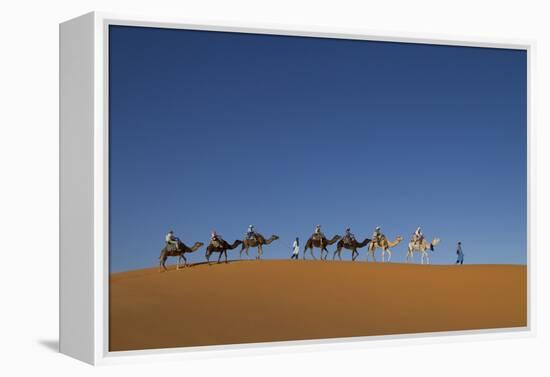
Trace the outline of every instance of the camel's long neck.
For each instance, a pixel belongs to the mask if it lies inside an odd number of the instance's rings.
[[[334,236],[332,239],[327,241],[327,242],[328,245],[332,245],[333,244],[339,240],[339,237],[338,236]]]
[[[271,236],[269,239],[265,240],[265,244],[268,245],[273,242],[276,238],[277,237]]]
[[[228,249],[234,249],[239,245],[239,241],[237,240],[235,240],[233,244],[229,245]]]
[[[359,243],[358,246],[359,247],[363,247],[367,245],[371,240],[367,238],[365,238],[365,240]]]
[[[197,250],[201,247],[201,244],[199,243],[195,243],[190,249],[191,252],[193,252]]]
[[[402,241],[398,238],[397,238],[393,241],[388,241],[388,247],[392,248],[393,247],[400,243]]]

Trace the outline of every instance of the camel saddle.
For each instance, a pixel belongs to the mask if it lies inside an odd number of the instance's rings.
[[[414,235],[412,239],[413,240],[411,240],[414,245],[421,245],[424,239],[424,237],[423,236],[417,239]]]
[[[173,252],[178,251],[178,246],[170,243],[167,243],[166,246],[166,250],[169,252]]]
[[[380,235],[372,241],[376,244],[379,245],[383,242],[382,241],[386,239],[385,235],[382,234]]]
[[[324,238],[324,234],[322,233],[317,233],[319,234],[314,233],[312,237],[312,240],[316,241],[320,241]]]
[[[343,237],[343,242],[344,244],[349,245],[353,244],[353,240],[351,236],[346,235],[346,236]]]
[[[211,240],[211,245],[215,247],[216,248],[220,248],[222,245],[222,240],[220,238],[216,238]]]

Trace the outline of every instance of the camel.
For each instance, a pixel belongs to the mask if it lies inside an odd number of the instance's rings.
[[[248,239],[244,239],[242,243],[242,247],[240,251],[240,258],[242,258],[242,253],[244,250],[248,259],[249,256],[248,251],[250,247],[257,247],[258,253],[255,259],[261,259],[263,252],[263,245],[267,245],[280,238],[276,235],[272,235],[267,241],[260,233],[256,233],[254,238]]]
[[[196,242],[192,247],[188,247],[182,242],[178,239],[178,250],[169,250],[167,245],[162,249],[159,258],[160,259],[159,266],[159,272],[164,271],[161,269],[167,270],[165,263],[168,257],[174,256],[178,256],[177,267],[176,265],[176,270],[180,270],[180,262],[182,258],[184,261],[184,268],[188,266],[187,260],[185,257],[185,253],[191,253],[195,251],[204,245],[202,242]]]
[[[342,236],[336,235],[330,240],[327,240],[323,234],[321,239],[315,238],[313,236],[309,238],[305,245],[304,250],[303,259],[306,260],[306,253],[309,248],[312,257],[315,261],[316,259],[312,250],[316,247],[321,249],[320,256],[320,260],[326,259],[326,255],[323,259],[323,251],[327,251],[327,257],[329,253],[326,247],[333,244],[342,238],[340,237]]]
[[[416,251],[421,253],[421,264],[424,264],[424,259],[426,259],[427,264],[430,264],[428,250],[433,251],[436,245],[440,242],[440,238],[434,238],[430,244],[424,239],[419,243],[411,240],[408,245],[407,251],[406,258],[407,263],[409,263],[409,257],[414,264],[414,254],[412,254]]]
[[[355,261],[356,258],[359,254],[360,253],[356,250],[365,246],[370,242],[371,242],[371,239],[365,238],[366,239],[361,242],[356,241],[358,240],[354,240],[350,243],[346,243],[343,239],[339,240],[337,244],[337,248],[333,255],[333,261],[335,258],[337,254],[339,256],[338,257],[341,261],[341,252],[342,248],[349,249],[347,250],[352,250],[352,261]]]
[[[242,243],[242,241],[240,240],[235,240],[233,244],[228,244],[225,240],[221,240],[219,245],[216,246],[212,244],[212,241],[207,247],[205,256],[209,265],[210,265],[210,261],[209,259],[211,255],[211,254],[215,252],[220,253],[217,263],[221,263],[220,262],[222,255],[225,255],[225,263],[227,263],[227,250],[231,250],[236,248],[238,245]]]
[[[382,248],[382,262],[385,262],[385,253],[388,252],[388,262],[392,261],[391,260],[391,251],[390,249],[394,247],[398,244],[403,240],[403,236],[397,236],[394,241],[389,241],[385,236],[381,238],[380,244],[374,242],[370,242],[367,253],[367,262],[369,259],[369,254],[371,255],[374,261],[376,261],[375,256],[375,252],[376,248]]]

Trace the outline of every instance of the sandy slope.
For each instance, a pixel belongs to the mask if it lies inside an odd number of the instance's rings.
[[[526,267],[515,265],[492,265],[432,266],[356,262],[272,261],[247,261],[216,265],[196,265],[184,270],[159,273],[156,268],[112,274],[110,278],[110,351],[189,346],[307,339],[471,329],[526,326],[527,288]]]

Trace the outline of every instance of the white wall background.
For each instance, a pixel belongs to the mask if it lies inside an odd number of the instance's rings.
[[[147,376],[163,374],[194,375],[284,375],[403,375],[444,376],[497,375],[501,376],[548,375],[548,347],[550,343],[549,314],[549,265],[543,240],[549,227],[548,216],[549,168],[544,162],[549,160],[550,46],[550,12],[544,1],[426,1],[308,1],[288,0],[250,1],[124,0],[38,1],[20,0],[1,3],[0,116],[0,256],[2,264],[0,271],[0,370],[3,375],[21,375],[62,373]],[[420,345],[401,345],[359,349],[240,357],[109,367],[95,369],[56,353],[58,322],[58,23],[91,10],[114,11],[147,15],[179,17],[201,21],[223,20],[262,23],[357,28],[379,31],[425,33],[437,36],[468,37],[526,38],[537,41],[534,91],[536,172],[535,247],[537,337],[524,339],[442,342],[433,339]]]

